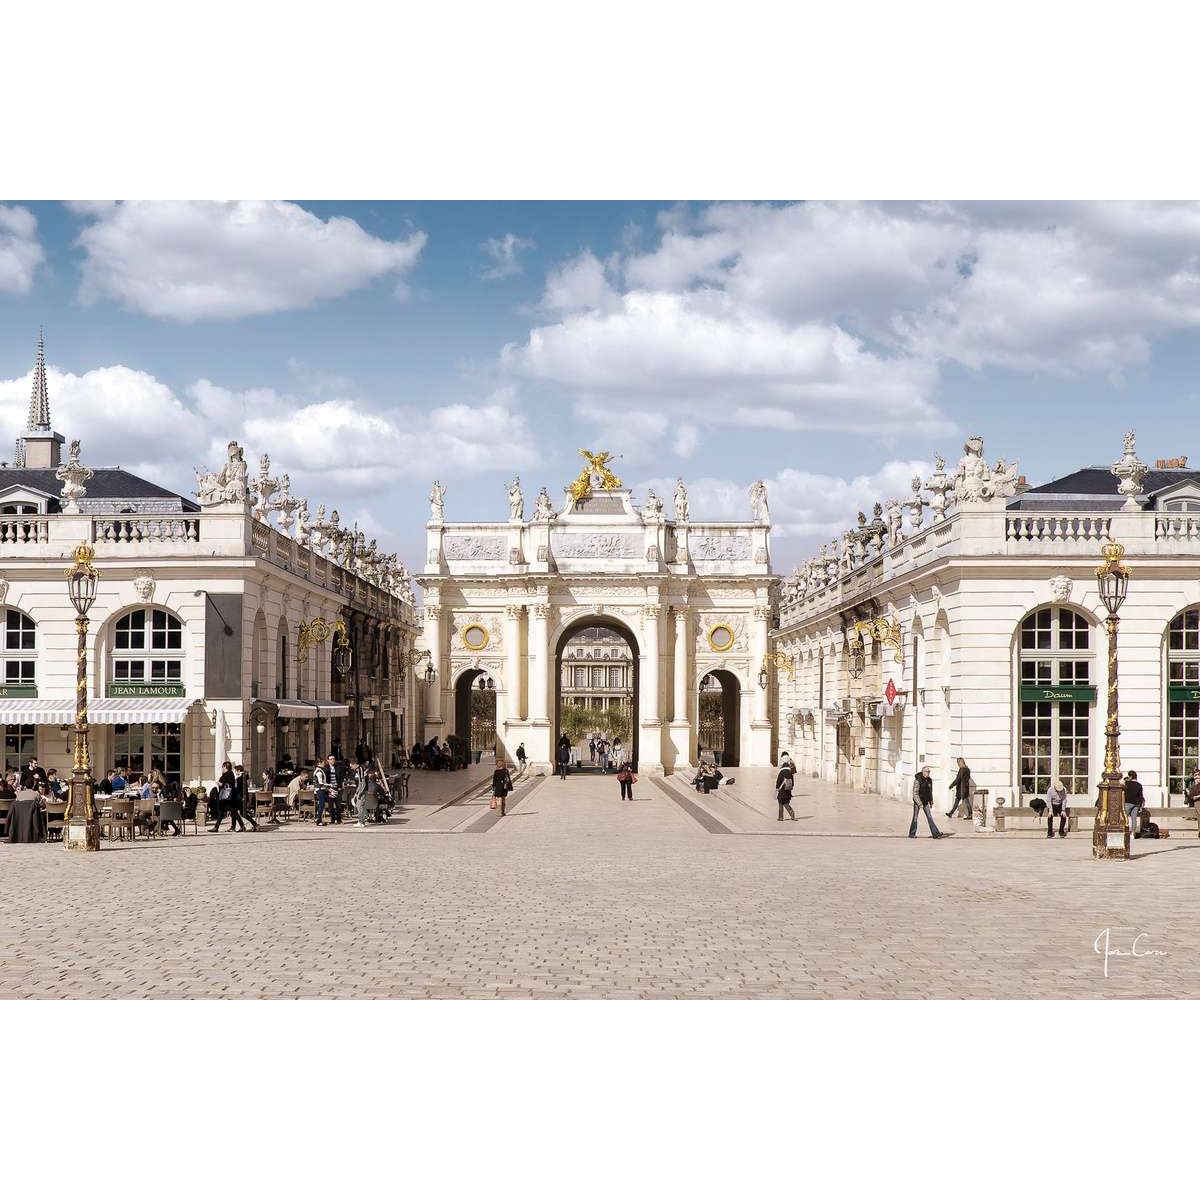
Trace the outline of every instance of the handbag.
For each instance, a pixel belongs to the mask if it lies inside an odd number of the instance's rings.
[[[227,785],[222,787],[221,787],[218,793],[218,803],[226,803],[232,799],[233,789]]]

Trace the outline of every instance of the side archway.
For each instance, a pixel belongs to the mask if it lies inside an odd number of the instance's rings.
[[[701,680],[698,692],[698,720],[699,742],[704,751],[712,751],[718,764],[723,767],[740,766],[740,719],[742,688],[737,676],[727,669],[722,668],[707,672]]]

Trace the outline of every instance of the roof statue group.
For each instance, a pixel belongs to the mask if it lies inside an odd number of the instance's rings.
[[[1000,460],[991,468],[985,459],[983,438],[975,434],[966,439],[961,456],[953,475],[946,474],[944,456],[935,456],[935,470],[926,482],[916,475],[911,481],[911,495],[875,503],[870,521],[862,510],[857,515],[857,527],[845,531],[839,538],[822,546],[817,554],[795,568],[782,587],[784,604],[795,602],[832,584],[887,549],[897,549],[905,539],[904,520],[907,511],[910,533],[923,529],[926,509],[930,511],[931,526],[945,520],[954,508],[965,503],[988,503],[1015,495],[1018,482],[1018,463]],[[929,499],[922,495],[923,489],[929,493]]]
[[[595,454],[588,450],[580,450],[588,465],[566,490],[577,504],[591,495],[594,490],[612,491],[622,488],[622,482],[608,467],[614,456],[606,451]],[[761,479],[752,484],[749,494],[753,519],[758,524],[770,524],[766,484]],[[510,522],[524,522],[524,495],[518,476],[506,484]],[[651,487],[640,510],[643,520],[651,524],[666,521],[664,502]],[[683,480],[679,477],[673,494],[674,520],[679,523],[690,522],[688,491]],[[446,490],[439,480],[435,480],[428,498],[431,506],[430,524],[443,524],[445,519],[444,499]],[[549,522],[558,517],[547,490],[544,486],[537,495],[532,520],[536,522]]]
[[[271,525],[273,515],[278,514],[278,527],[283,534],[305,547],[315,550],[344,568],[411,604],[414,600],[410,574],[395,552],[386,556],[378,550],[376,539],[367,540],[361,529],[343,527],[336,508],[326,519],[326,505],[319,505],[314,518],[310,512],[308,500],[292,495],[289,474],[272,477],[269,455],[263,454],[260,459],[258,476],[250,479],[242,447],[234,440],[227,446],[227,461],[215,473],[198,468],[195,493],[202,507],[235,504],[249,507],[255,520]]]

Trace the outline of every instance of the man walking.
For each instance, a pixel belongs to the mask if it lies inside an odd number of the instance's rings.
[[[589,739],[588,745],[590,760],[590,765],[595,765],[596,757],[596,740],[593,734]]]
[[[321,826],[325,823],[323,819],[326,805],[330,803],[331,793],[336,794],[336,789],[338,785],[336,760],[333,755],[329,755],[324,764],[318,764],[314,771],[313,778],[316,801],[316,825]]]
[[[933,787],[929,766],[925,766],[918,771],[915,777],[912,791],[913,813],[908,835],[911,839],[916,837],[919,813],[923,811],[929,826],[932,839],[939,839],[944,835],[938,831],[932,817]]]
[[[1143,786],[1138,780],[1136,770],[1130,770],[1127,774],[1124,786],[1124,807],[1132,837],[1139,837],[1138,831],[1140,822],[1139,810],[1145,803]]]

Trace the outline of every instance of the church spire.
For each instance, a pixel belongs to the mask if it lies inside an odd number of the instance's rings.
[[[39,329],[38,349],[29,409],[27,432],[47,431],[51,429],[45,365],[44,342],[43,330]]]

